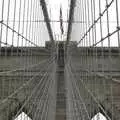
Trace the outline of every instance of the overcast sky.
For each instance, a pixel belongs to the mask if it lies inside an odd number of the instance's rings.
[[[47,0],[48,5],[48,9],[50,16],[51,20],[54,20],[59,21],[60,19],[59,20],[60,14],[60,6],[62,9],[63,21],[67,21],[68,19],[69,5],[70,1],[69,3],[70,0]],[[58,22],[53,22],[55,23],[51,23],[53,30],[54,33],[59,40],[59,38],[57,37],[61,36],[60,25],[60,23]],[[63,24],[64,30],[64,38],[66,36],[67,28],[67,23],[66,22],[62,22],[65,24]]]

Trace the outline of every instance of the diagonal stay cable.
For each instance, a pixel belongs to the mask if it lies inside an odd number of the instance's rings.
[[[79,94],[80,99],[83,104],[83,106],[87,114],[88,119],[90,119],[89,112],[88,114],[87,108],[81,96],[77,87],[75,83],[74,84],[72,80],[71,83],[72,81],[72,86],[74,86],[74,89],[77,89],[77,91]],[[71,70],[70,69],[70,68],[67,64],[68,71],[68,73],[69,71],[72,76],[73,78],[74,76]]]
[[[43,98],[48,95],[48,93],[50,85],[54,85],[52,84],[53,80],[51,76],[51,74],[49,79],[48,77],[49,81],[46,83],[44,84],[46,84],[44,88],[43,94],[39,96],[42,98],[40,98],[41,102],[43,100],[43,101],[48,100],[46,99],[48,98],[44,99]],[[39,111],[43,108],[40,106],[42,106],[42,104],[39,100],[38,107],[39,105],[41,108],[39,108],[37,107],[35,111],[34,112],[33,119],[37,119],[35,118],[40,114],[36,114],[40,112]],[[47,93],[46,95],[44,94]],[[41,92],[40,90],[39,92]],[[43,104],[45,104],[44,102]]]
[[[40,83],[37,83],[41,85],[39,89],[39,91],[37,89],[39,86],[38,87],[37,86],[35,87],[36,90],[34,91],[35,92],[35,94],[33,92],[30,97],[25,102],[22,106],[19,111],[17,112],[16,117],[19,115],[19,113],[21,112],[25,105],[28,103],[29,100],[32,98],[35,99],[35,101],[38,99],[42,100],[45,95],[45,93],[48,93],[48,92],[50,85],[53,85],[53,84],[51,84],[53,80],[52,77],[50,77],[50,78],[48,77],[49,75],[47,72],[45,73],[46,75],[44,75],[43,80],[41,78]],[[29,110],[28,114],[30,114],[31,110],[33,106],[32,106],[31,109]],[[34,111],[35,114],[37,114],[37,111],[36,111],[37,109]],[[41,93],[41,92],[43,88],[43,92]],[[45,77],[47,77],[46,79]],[[49,80],[47,78],[49,78]],[[41,84],[43,82],[43,84]],[[41,102],[39,101],[39,103]],[[35,104],[37,104],[37,102]],[[36,107],[40,105],[38,105]],[[50,66],[47,66],[50,67]],[[50,76],[51,76],[51,73]],[[44,104],[45,104],[45,101]],[[36,92],[35,91],[36,91]],[[41,93],[41,94],[40,94]],[[39,97],[40,97],[40,98]],[[41,108],[42,109],[42,108]]]
[[[40,47],[39,46],[28,39],[21,34],[19,33],[8,25],[6,24],[2,21],[1,20],[1,24],[2,24],[7,27],[7,28],[11,30],[19,36],[23,38],[30,43],[36,47]],[[6,42],[6,44],[7,44],[7,43]]]
[[[25,106],[29,101],[34,94],[35,94],[38,89],[40,85],[45,79],[48,75],[47,71],[46,71],[41,79],[37,85],[37,86],[34,87],[31,94],[27,99],[27,101],[26,99],[22,106],[19,110],[18,112],[17,110],[17,113],[15,117],[16,118],[20,113]],[[40,89],[39,91],[41,91]]]
[[[21,86],[21,87],[14,91],[14,93],[13,93],[6,98],[0,102],[0,106],[1,105],[5,103],[16,94],[26,86],[30,84],[31,82],[32,81],[33,81],[35,77],[39,75],[41,72],[40,72],[36,74],[31,78],[31,79]],[[54,59],[53,58],[53,60],[54,60]],[[51,62],[51,61],[50,60],[50,62]],[[50,63],[49,62],[49,64],[50,64]],[[45,67],[46,67],[46,66],[45,65]]]
[[[14,72],[17,72],[18,70],[18,72],[23,70],[30,69],[34,67],[38,67],[37,66],[48,62],[50,59],[46,59],[48,60],[44,60],[36,64],[26,67],[24,67],[22,68],[9,71],[0,72],[0,75],[6,74]]]
[[[107,80],[113,80],[111,81],[116,82],[120,84],[120,81],[116,79],[111,77],[111,78],[108,76],[106,76],[102,73],[97,72],[99,73],[96,72],[94,73],[93,72],[86,68],[84,68],[81,66],[80,66],[83,71],[84,69],[86,73],[87,72],[91,74],[95,74],[96,76],[101,77],[102,77]]]
[[[91,30],[94,26],[101,18],[106,12],[112,4],[114,1],[115,0],[111,0],[111,1],[108,5],[108,7],[107,5],[105,9],[94,22],[89,28],[80,40],[77,44],[80,44],[81,42]]]
[[[80,80],[84,87],[91,96],[96,103],[97,103],[100,108],[106,116],[108,119],[108,120],[112,120],[111,119],[103,107],[102,105],[101,107],[101,105],[94,95],[93,95],[89,89],[90,88],[87,88],[83,81],[84,80]],[[71,65],[70,66],[71,71],[73,69]],[[73,77],[77,80],[76,76]],[[71,72],[73,75],[72,71]]]
[[[74,86],[73,83],[72,79],[71,82],[70,82],[69,83],[70,86],[70,83],[73,84],[71,86],[72,87],[68,86],[70,87],[69,90],[70,92],[70,88],[71,88],[72,98],[73,105],[76,104],[78,105],[76,106],[73,106],[75,107],[74,109],[76,109],[77,106],[77,109],[77,110],[81,110],[79,111],[81,112],[74,110],[71,112],[75,111],[73,112],[78,112],[72,115],[75,117],[76,116],[77,118],[78,115],[81,116],[82,119],[84,119],[84,115],[85,115],[83,110],[80,108],[84,108],[88,118],[90,120],[86,107],[86,106],[81,97],[80,93],[81,92],[77,92],[76,88],[78,87],[76,86]],[[74,79],[73,76],[74,75],[69,72],[71,71],[69,70],[68,69],[70,68],[67,69],[67,65],[66,67],[66,71],[68,71],[68,73],[69,74],[70,73],[71,77],[72,78]],[[80,97],[80,101],[76,99],[75,101],[75,97],[79,97],[78,96]],[[82,115],[76,114],[78,113],[79,113]],[[83,106],[84,107],[81,106],[82,104]],[[78,93],[79,95],[76,94]],[[73,108],[72,106],[72,110]]]
[[[117,29],[111,33],[110,33],[106,36],[91,46],[92,47],[96,46],[97,45],[102,42],[109,37],[110,37],[116,33],[120,31],[120,27],[117,27]]]

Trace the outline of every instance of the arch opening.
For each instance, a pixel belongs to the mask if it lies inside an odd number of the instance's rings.
[[[13,120],[32,120],[26,113],[22,112],[18,117]]]
[[[107,119],[103,114],[99,112],[100,113],[98,113],[90,120],[107,120]]]

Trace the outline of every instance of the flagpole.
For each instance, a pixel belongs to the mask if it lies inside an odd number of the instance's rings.
[[[62,41],[63,39],[62,38],[64,33],[63,22],[62,9],[62,5],[60,5],[60,28],[61,32],[60,37]]]

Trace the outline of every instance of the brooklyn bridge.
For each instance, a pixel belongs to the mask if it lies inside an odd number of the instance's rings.
[[[120,46],[120,0],[64,0],[58,5],[51,7],[54,2],[58,2],[61,0],[0,0],[0,120],[120,120]]]

